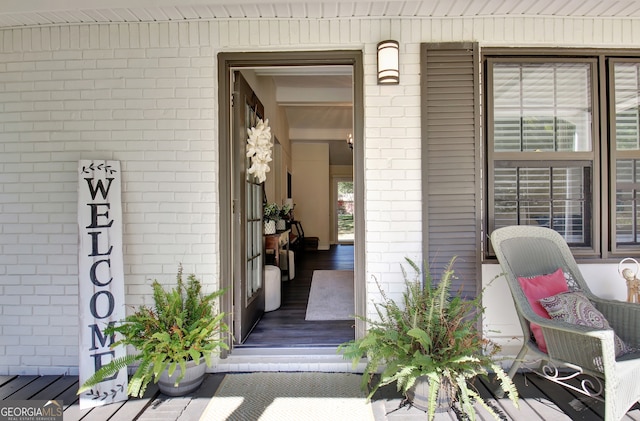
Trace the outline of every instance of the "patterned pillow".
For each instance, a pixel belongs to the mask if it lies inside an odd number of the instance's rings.
[[[612,329],[602,313],[597,310],[582,292],[565,292],[549,297],[541,299],[540,303],[552,318],[562,320],[568,323],[602,329]],[[617,335],[614,335],[615,341],[615,355],[620,356],[632,351]]]

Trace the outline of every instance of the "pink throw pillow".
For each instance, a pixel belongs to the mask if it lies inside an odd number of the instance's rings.
[[[533,277],[518,277],[519,282],[534,312],[538,315],[547,319],[551,319],[544,307],[540,304],[539,300],[564,292],[568,291],[567,283],[561,268],[552,273]],[[546,343],[540,326],[531,322],[530,327],[536,342],[540,350],[546,353],[547,351]]]

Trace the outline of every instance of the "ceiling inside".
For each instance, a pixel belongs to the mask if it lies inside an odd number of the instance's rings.
[[[297,18],[326,19],[338,18],[459,17],[508,16],[640,17],[640,0],[376,0],[325,1],[295,0],[156,0],[19,0],[3,0],[0,9],[0,28],[19,28],[55,25],[68,25],[92,23],[158,22],[227,19]],[[353,118],[352,96],[353,82],[350,68],[346,67],[273,68],[254,69],[259,76],[273,78],[278,104],[284,108],[289,122],[291,142],[325,141],[330,143],[330,162],[337,165],[350,164],[353,156],[346,142],[347,135],[352,132]]]

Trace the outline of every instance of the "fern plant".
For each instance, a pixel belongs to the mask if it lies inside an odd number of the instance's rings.
[[[355,367],[363,358],[367,358],[362,387],[370,390],[368,398],[372,397],[380,386],[396,383],[398,391],[406,395],[420,377],[427,378],[429,385],[429,395],[427,399],[428,419],[432,420],[435,414],[439,390],[443,390],[471,420],[475,419],[474,402],[478,402],[498,420],[499,416],[482,398],[468,381],[479,375],[486,376],[492,369],[502,388],[517,408],[518,402],[518,393],[512,381],[494,359],[500,347],[483,337],[477,326],[483,311],[480,294],[470,301],[450,292],[454,271],[455,256],[448,264],[439,282],[434,282],[428,270],[422,275],[419,266],[409,258],[405,259],[415,274],[411,279],[403,265],[402,270],[405,281],[405,288],[400,303],[390,299],[382,288],[378,285],[383,301],[374,304],[377,315],[375,319],[357,316],[367,323],[367,333],[361,338],[341,344],[338,349],[344,357],[352,360]]]
[[[181,264],[178,270],[176,287],[166,291],[158,281],[152,283],[154,307],[141,306],[132,314],[126,317],[121,323],[108,326],[104,331],[105,336],[118,335],[118,340],[113,343],[112,347],[120,345],[132,345],[140,352],[115,359],[98,370],[80,387],[78,394],[83,393],[129,365],[138,362],[138,367],[129,381],[127,391],[128,395],[141,397],[152,380],[157,383],[162,373],[168,369],[168,376],[173,376],[176,369],[180,366],[180,373],[176,378],[175,383],[176,387],[185,375],[187,362],[192,360],[198,362],[203,358],[207,366],[211,366],[212,356],[218,354],[221,349],[229,349],[225,341],[230,329],[223,320],[225,313],[216,311],[216,301],[226,290],[220,290],[204,295],[201,284],[194,274],[189,275],[186,282],[183,281],[183,273]]]

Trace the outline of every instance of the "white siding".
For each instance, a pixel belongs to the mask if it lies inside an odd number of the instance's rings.
[[[364,50],[365,94],[366,279],[375,298],[374,276],[393,295],[402,290],[398,264],[407,256],[421,260],[420,84],[419,43],[443,41],[479,41],[481,45],[529,45],[595,47],[634,47],[640,44],[640,19],[493,18],[468,19],[301,19],[54,26],[0,31],[0,356],[0,374],[26,374],[77,373],[77,283],[76,168],[78,159],[120,159],[123,171],[123,200],[125,272],[128,304],[136,305],[148,299],[150,277],[172,282],[179,261],[213,287],[218,282],[217,103],[216,54],[221,51],[360,49]],[[379,87],[375,80],[375,43],[388,37],[400,41],[401,84]]]

